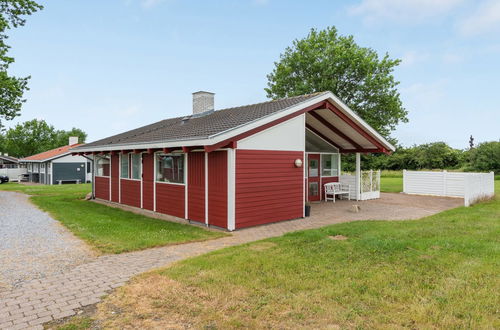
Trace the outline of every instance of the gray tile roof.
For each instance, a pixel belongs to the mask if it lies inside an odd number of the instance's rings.
[[[167,119],[145,126],[83,145],[81,148],[102,147],[111,147],[115,145],[139,144],[153,142],[165,142],[182,141],[196,139],[204,139],[219,133],[244,125],[272,114],[281,111],[324,93],[310,94],[287,98],[269,101],[261,103],[225,109],[217,110],[200,117],[192,116],[187,116]],[[75,147],[75,152],[79,149]]]
[[[0,159],[1,159],[12,162],[17,163],[18,163],[18,159],[14,157],[9,156],[1,154],[0,155]]]

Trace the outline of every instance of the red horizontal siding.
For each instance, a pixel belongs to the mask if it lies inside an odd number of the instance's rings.
[[[320,186],[322,187],[321,192],[321,200],[324,200],[324,185],[327,183],[334,182],[338,182],[339,180],[339,178],[337,177],[322,177],[321,180],[321,184]]]
[[[175,216],[181,218],[185,218],[185,189],[184,185],[178,185],[162,183],[156,183],[156,211],[162,213]]]
[[[204,223],[205,221],[205,153],[201,152],[193,152],[188,154],[188,219]]]
[[[121,203],[127,205],[141,208],[140,198],[141,200],[141,195],[140,186],[141,182],[136,180],[121,179]]]
[[[154,154],[143,154],[142,162],[143,168],[143,209],[153,210],[154,206]]]
[[[111,158],[111,187],[112,191],[111,194],[111,198],[113,202],[119,202],[119,155],[112,155]]]
[[[109,192],[110,194],[109,185],[109,178],[105,177],[97,177],[96,175],[95,180],[94,186],[95,192],[95,197],[101,199],[105,200],[109,200]]]
[[[209,224],[224,228],[227,228],[227,151],[216,151],[208,154],[208,220]]]
[[[298,168],[293,164],[297,158],[303,160],[303,152],[287,151],[241,150],[236,150],[236,228],[240,228],[286,220],[299,218],[303,216],[303,203],[304,199],[303,192],[303,168]]]

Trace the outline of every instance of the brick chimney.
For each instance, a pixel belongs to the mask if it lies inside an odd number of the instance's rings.
[[[69,137],[69,145],[79,144],[78,143],[78,137],[71,136],[73,137]]]
[[[214,110],[214,93],[203,91],[200,91],[192,93],[193,97],[193,115],[200,114],[209,111]]]

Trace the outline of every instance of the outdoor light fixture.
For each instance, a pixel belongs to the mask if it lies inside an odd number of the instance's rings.
[[[296,159],[294,163],[295,167],[299,168],[302,167],[303,163],[301,159]]]

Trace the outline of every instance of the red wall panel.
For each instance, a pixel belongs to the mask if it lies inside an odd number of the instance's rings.
[[[245,150],[236,150],[236,187],[235,216],[236,228],[240,228],[286,220],[301,218],[303,214],[303,186],[304,182],[303,175],[303,168],[298,168],[294,166],[295,159],[301,159],[304,163],[303,152],[289,151]]]
[[[111,158],[111,200],[118,203],[119,201],[119,156],[118,154],[116,155],[112,155]]]
[[[204,223],[205,221],[205,152],[193,152],[188,154],[188,219]]]
[[[163,183],[156,183],[156,211],[162,213],[175,216],[181,218],[185,218],[185,189],[184,185],[171,184]]]
[[[227,151],[215,151],[208,154],[208,224],[224,228],[227,228]]]
[[[105,200],[109,200],[109,178],[103,177],[97,177],[96,175],[94,184],[95,192],[95,197],[101,199]]]
[[[142,156],[143,180],[143,209],[153,210],[154,204],[154,154],[146,154],[145,152]]]
[[[121,179],[121,203],[127,205],[141,208],[140,198],[141,200],[141,193],[140,188],[141,181],[136,180]]]
[[[321,200],[324,200],[324,185],[327,183],[334,182],[338,182],[339,180],[339,178],[337,177],[322,177],[321,180]]]

